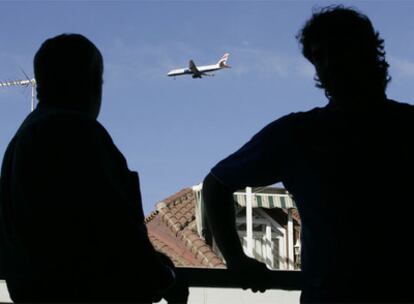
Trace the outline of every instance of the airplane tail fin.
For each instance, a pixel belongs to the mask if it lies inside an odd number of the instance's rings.
[[[218,62],[218,64],[220,68],[231,68],[229,67],[231,66],[227,65],[227,61],[229,56],[229,53],[225,53],[222,57]]]

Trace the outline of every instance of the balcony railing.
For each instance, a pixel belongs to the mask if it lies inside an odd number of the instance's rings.
[[[184,279],[189,285],[191,287],[220,288],[242,288],[237,282],[238,281],[234,274],[226,269],[196,268],[179,267],[177,269],[178,275]],[[295,291],[300,290],[301,286],[301,271],[272,271],[271,280],[269,283],[270,289],[280,290]],[[0,304],[5,303],[11,303],[6,291],[4,281],[3,281],[1,285],[2,290],[0,290]]]
[[[180,267],[176,270],[188,283],[192,287],[207,287],[230,288],[242,288],[237,282],[238,281],[234,274],[226,269],[196,268]],[[301,271],[281,271],[275,270],[271,272],[271,282],[269,282],[270,289],[295,290],[301,290]]]

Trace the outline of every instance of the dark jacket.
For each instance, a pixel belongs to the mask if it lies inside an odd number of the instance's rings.
[[[15,301],[89,302],[94,301],[150,301],[169,284],[171,279],[168,271],[159,260],[153,247],[149,241],[145,224],[139,187],[138,174],[129,170],[125,158],[115,146],[106,130],[96,121],[80,113],[40,105],[25,120],[8,146],[3,160],[0,185],[0,250],[2,254],[1,264],[11,297]]]

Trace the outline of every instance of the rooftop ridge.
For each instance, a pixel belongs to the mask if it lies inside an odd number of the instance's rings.
[[[187,187],[172,195],[157,203],[156,206],[157,211],[159,208],[158,206],[160,205],[160,209],[162,205],[163,206],[174,204],[175,205],[181,202],[182,201],[184,196],[190,193],[194,193],[192,189]]]
[[[144,224],[148,224],[151,220],[154,220],[152,219],[156,217],[155,216],[160,212],[157,210],[153,210],[155,211],[152,211],[149,215],[145,217],[144,222]]]
[[[191,252],[194,257],[200,264],[211,267],[225,267],[224,262],[200,236],[192,228],[195,223],[195,217],[196,197],[192,188],[185,188],[161,201],[156,204],[156,211],[150,214],[147,223],[157,216],[160,222],[165,224],[166,228],[171,231],[176,238]],[[155,235],[153,235],[153,241],[160,247],[161,243]],[[180,253],[175,252],[177,256]]]

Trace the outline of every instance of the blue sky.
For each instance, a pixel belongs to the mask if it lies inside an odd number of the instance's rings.
[[[356,7],[368,15],[384,39],[392,80],[387,93],[390,98],[413,103],[414,63],[414,1],[345,1],[341,2],[323,1],[0,1],[0,80],[20,79],[24,77],[20,69],[24,69],[29,75],[33,75],[32,63],[33,55],[45,39],[64,32],[82,33],[93,41],[103,54],[105,62],[103,105],[99,120],[107,128],[116,144],[126,157],[130,169],[139,171],[145,214],[151,212],[157,202],[182,189],[200,183],[213,165],[238,148],[265,125],[275,119],[294,111],[302,111],[327,104],[323,92],[314,87],[313,68],[301,55],[295,36],[315,7],[338,3]],[[0,89],[0,161],[10,139],[30,109],[30,90],[26,88]],[[217,72],[215,76],[199,79],[184,77],[174,79],[164,76],[170,69],[187,66],[189,58],[200,64],[214,64],[225,52],[229,52],[231,69]]]

